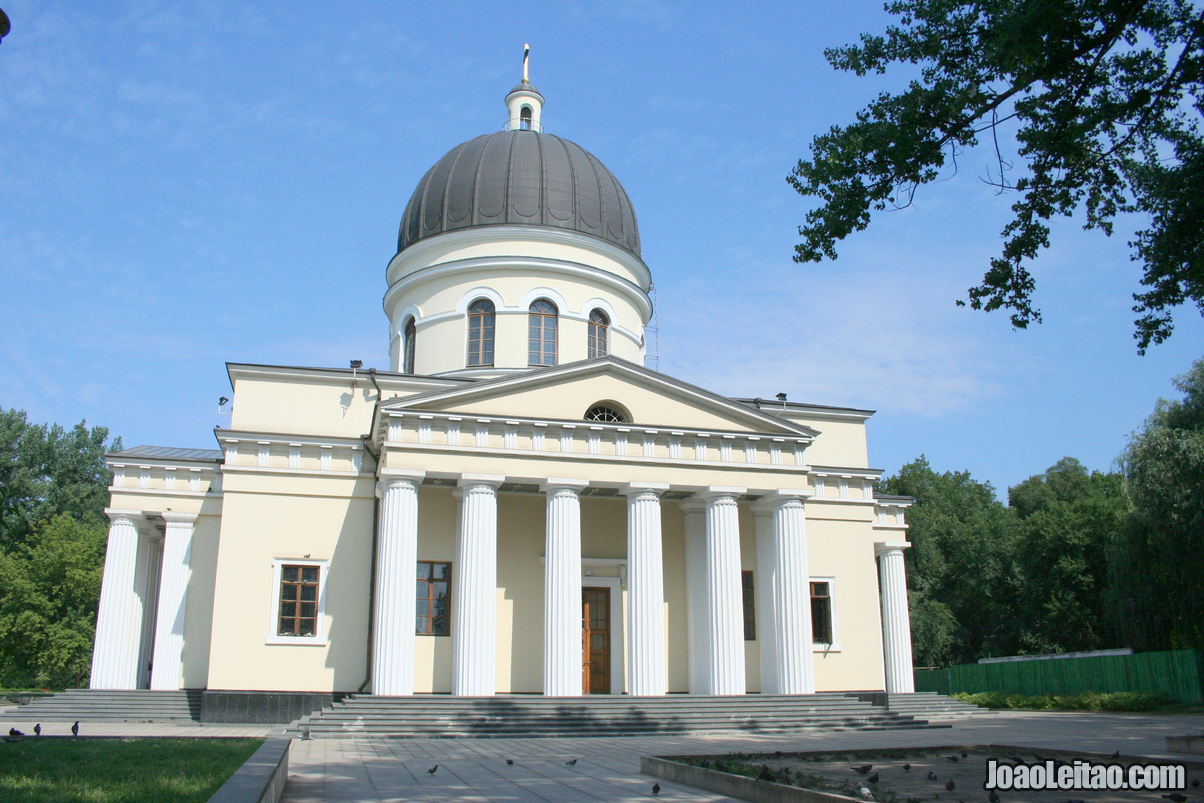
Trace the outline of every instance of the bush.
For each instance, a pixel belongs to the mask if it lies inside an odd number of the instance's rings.
[[[1025,695],[994,691],[974,693],[957,692],[953,696],[957,699],[967,703],[992,709],[1013,710],[1109,711],[1120,712],[1153,711],[1176,704],[1175,698],[1159,692],[1089,692],[1074,694]]]

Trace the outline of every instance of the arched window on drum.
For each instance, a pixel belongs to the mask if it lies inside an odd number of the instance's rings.
[[[403,354],[402,371],[413,375],[415,364],[416,340],[416,326],[414,317],[409,317],[406,322],[403,329]]]
[[[557,344],[558,310],[552,302],[546,299],[538,299],[529,306],[529,366],[547,366],[557,364]]]
[[[491,300],[483,298],[475,301],[468,307],[468,339],[466,363],[468,367],[492,367],[494,362],[495,306]]]
[[[602,309],[593,309],[590,314],[588,324],[587,357],[592,358],[606,356],[609,352],[608,342],[610,319]]]

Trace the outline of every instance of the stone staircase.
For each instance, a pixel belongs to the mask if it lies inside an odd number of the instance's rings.
[[[996,715],[995,711],[963,702],[951,697],[934,692],[896,693],[888,693],[876,692],[869,701],[892,712],[931,720],[944,720],[968,717]],[[866,700],[869,695],[853,693],[848,695]]]
[[[502,695],[491,697],[456,697],[441,695],[402,697],[353,695],[319,712],[299,718],[288,727],[287,734],[302,735],[306,730],[314,738],[366,737],[406,737],[431,738],[653,735],[710,732],[781,733],[808,730],[876,730],[938,727],[907,713],[891,711],[839,693],[796,696],[759,695],[739,696],[678,696],[638,698],[622,695],[597,695],[580,698],[550,698],[539,695]]]
[[[149,722],[200,721],[202,690],[166,691],[134,690],[102,690],[72,689],[55,695],[41,698],[22,706],[8,710],[5,717],[34,721],[76,721]]]

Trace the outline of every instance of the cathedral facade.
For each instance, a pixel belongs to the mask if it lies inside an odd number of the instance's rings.
[[[93,689],[207,689],[207,693],[542,694],[796,694],[842,690],[912,691],[911,652],[903,556],[908,499],[874,492],[880,471],[868,467],[865,424],[872,411],[771,399],[726,397],[644,367],[651,284],[630,199],[611,172],[580,145],[542,131],[543,97],[526,78],[507,95],[508,125],[453,148],[424,175],[405,209],[384,295],[391,370],[228,364],[232,402],[229,427],[216,430],[217,449],[139,447],[112,454],[111,518],[91,678]]]

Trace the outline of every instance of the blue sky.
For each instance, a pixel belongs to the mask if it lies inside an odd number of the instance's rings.
[[[828,68],[822,50],[884,27],[889,18],[876,3],[367,3],[82,3],[0,0],[14,24],[0,48],[0,271],[6,297],[0,336],[0,406],[25,409],[35,421],[104,424],[130,444],[214,447],[215,399],[229,392],[224,361],[345,366],[350,358],[387,368],[384,271],[408,195],[427,168],[453,145],[504,124],[503,94],[518,80],[522,43],[532,43],[532,79],[546,97],[544,128],[589,148],[621,179],[635,205],[658,308],[655,368],[721,392],[878,409],[870,424],[871,465],[892,471],[923,452],[939,470],[965,470],[1003,489],[1069,455],[1106,470],[1159,398],[1176,395],[1170,381],[1204,353],[1204,324],[1195,309],[1181,309],[1173,340],[1137,357],[1129,308],[1140,274],[1124,243],[1137,224],[1123,220],[1112,239],[1068,221],[1055,227],[1055,245],[1035,267],[1045,324],[1017,333],[1003,316],[954,307],[994,254],[1010,201],[981,182],[987,155],[967,154],[960,176],[922,189],[913,208],[883,215],[841,246],[837,262],[799,266],[789,259],[807,204],[783,180],[815,134],[844,122],[878,92],[899,85],[904,76],[857,78]]]

